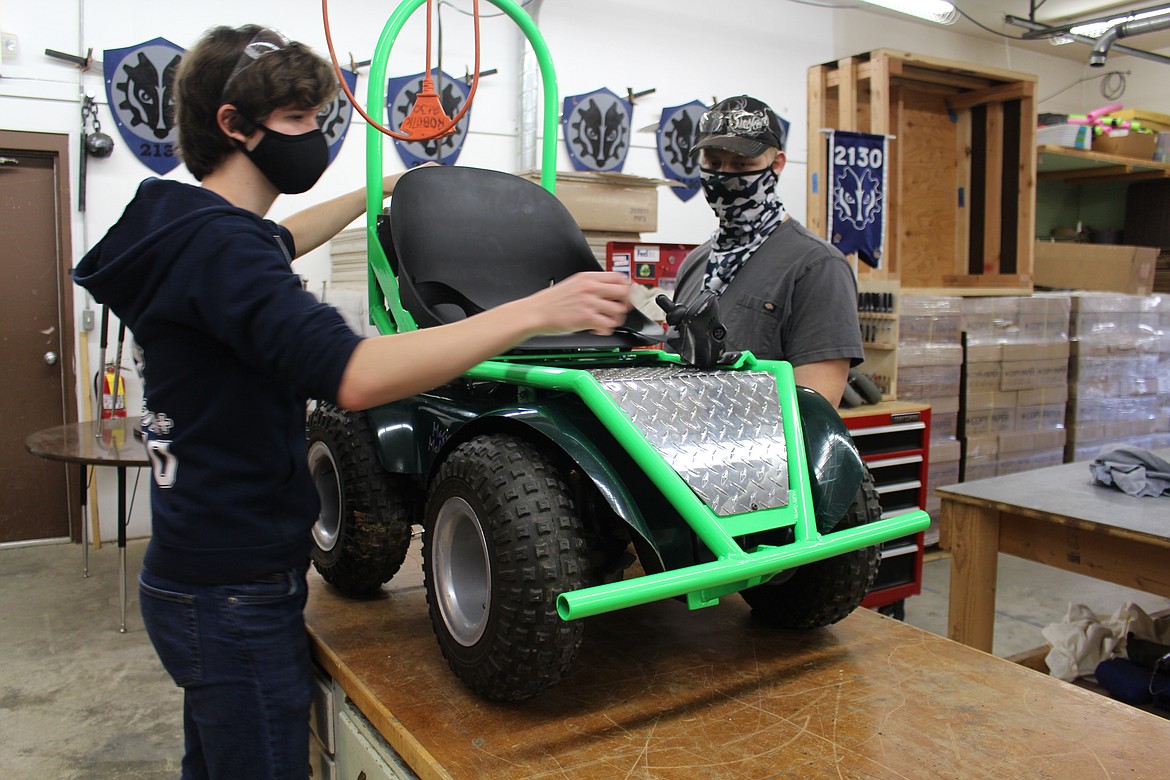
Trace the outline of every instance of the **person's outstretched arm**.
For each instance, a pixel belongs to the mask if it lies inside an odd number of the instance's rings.
[[[420,393],[451,380],[482,361],[498,355],[534,336],[589,330],[606,336],[623,323],[630,307],[628,276],[609,272],[582,272],[528,297],[508,303],[453,324],[366,339],[356,347],[346,367],[337,394],[338,404],[349,410],[361,410]]]
[[[366,189],[364,187],[307,208],[283,220],[281,224],[291,232],[293,236],[297,257],[301,257],[330,240],[349,224],[366,212]],[[404,172],[386,176],[383,180],[383,197],[389,197],[393,192],[397,182]]]

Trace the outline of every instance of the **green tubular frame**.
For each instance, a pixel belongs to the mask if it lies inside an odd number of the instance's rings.
[[[716,516],[647,440],[591,374],[583,369],[527,365],[519,362],[487,361],[467,372],[471,378],[576,394],[634,459],[712,553],[716,561],[564,593],[557,600],[558,613],[565,620],[582,618],[672,597],[685,596],[691,609],[714,605],[721,596],[760,584],[783,570],[915,533],[929,526],[929,516],[923,511],[913,511],[881,521],[821,536],[816,528],[802,431],[798,421],[798,403],[791,364],[780,361],[760,361],[745,353],[735,368],[766,371],[776,376],[791,480],[788,506],[723,517]],[[796,542],[779,547],[761,547],[753,551],[744,550],[734,538],[750,533],[793,525]],[[678,357],[658,352],[661,363],[678,363]]]
[[[418,329],[417,325],[409,313],[401,306],[396,280],[376,233],[376,221],[383,208],[383,152],[384,134],[372,125],[368,125],[366,135],[366,214],[369,308],[371,317],[379,331],[384,334]],[[499,8],[515,21],[527,38],[537,58],[542,78],[543,94],[543,139],[541,163],[541,186],[555,195],[558,115],[558,89],[554,66],[546,43],[535,22],[515,0],[486,0]],[[386,75],[390,52],[399,33],[409,18],[427,0],[402,0],[385,24],[371,61],[368,82],[367,113],[380,124],[385,124]]]
[[[534,357],[488,360],[466,372],[468,378],[577,395],[638,464],[715,557],[714,561],[561,594],[556,601],[559,615],[567,621],[683,595],[692,609],[713,605],[721,597],[765,582],[780,571],[922,531],[929,525],[929,515],[921,510],[822,536],[817,532],[792,366],[786,362],[758,360],[746,352],[731,370],[769,371],[776,377],[789,465],[790,491],[788,505],[725,517],[716,516],[648,441],[588,370],[569,366],[604,365],[607,356],[540,355],[561,365],[530,364]],[[371,315],[381,334],[418,329],[412,317],[402,308],[395,278],[375,231],[383,200],[382,169],[383,134],[371,125],[367,129],[367,235]],[[555,74],[548,49],[532,18],[513,0],[487,0],[508,14],[522,29],[538,58],[544,89],[541,186],[555,193],[558,96]],[[385,25],[369,70],[368,114],[383,123],[387,65],[391,47],[408,17],[427,0],[403,0]],[[781,546],[745,550],[735,539],[755,532],[793,526],[795,542]],[[676,354],[639,350],[639,358],[665,365],[680,363]],[[608,355],[610,364],[619,360],[621,352]]]

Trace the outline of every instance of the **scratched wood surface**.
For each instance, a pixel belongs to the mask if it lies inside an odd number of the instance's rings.
[[[813,632],[779,632],[755,622],[740,598],[729,598],[714,608],[691,612],[674,600],[590,618],[581,652],[568,678],[538,699],[514,705],[491,704],[468,693],[448,670],[431,631],[415,546],[402,572],[372,600],[346,600],[312,573],[307,617],[317,658],[422,778],[821,778],[1059,778],[1168,777],[1164,751],[1170,743],[1170,722],[864,609],[834,626]]]

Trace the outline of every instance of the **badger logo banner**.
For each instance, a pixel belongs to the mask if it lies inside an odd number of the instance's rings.
[[[829,180],[831,185],[828,213],[828,233],[831,243],[846,255],[855,254],[863,261],[875,269],[881,266],[882,250],[885,234],[885,210],[887,183],[885,164],[887,156],[888,142],[886,136],[844,131],[832,131],[829,135]]]
[[[104,50],[103,69],[108,104],[120,133],[129,148],[142,163],[159,175],[166,174],[180,164],[175,152],[176,131],[174,116],[173,81],[184,52],[179,46],[160,37],[122,49]]]
[[[405,142],[394,138],[394,143],[405,166],[411,168],[429,161],[451,164],[456,162],[466,139],[472,111],[469,109],[456,126],[455,132],[439,139]],[[387,99],[388,127],[399,132],[402,122],[409,113],[422,87],[423,72],[409,76],[396,78],[388,80]],[[450,119],[460,110],[467,98],[471,87],[462,80],[437,69],[431,70],[431,77],[445,113]]]
[[[322,107],[317,116],[318,125],[328,142],[330,164],[336,158],[350,125],[354,108],[343,90],[339,90],[336,97],[329,103]],[[352,71],[342,69],[341,73],[351,93],[356,90],[357,75]]]
[[[659,162],[665,177],[679,182],[683,185],[668,188],[681,200],[686,202],[701,190],[698,158],[690,153],[697,140],[699,121],[707,107],[698,100],[686,104],[664,108],[656,133]]]
[[[566,97],[563,104],[562,121],[565,141],[571,161],[576,171],[621,171],[629,150],[632,107],[629,101],[620,98],[608,89],[603,88],[590,93]]]

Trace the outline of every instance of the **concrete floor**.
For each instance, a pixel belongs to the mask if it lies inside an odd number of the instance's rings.
[[[159,665],[140,621],[134,576],[140,565],[146,541],[134,539],[128,546],[129,585],[126,635],[118,632],[117,547],[108,544],[90,554],[90,577],[81,578],[81,548],[64,544],[0,549],[0,719],[0,778],[54,778],[58,780],[151,780],[177,777],[182,748],[181,695]],[[1100,613],[1111,613],[1128,600],[1151,612],[1170,608],[1168,600],[1001,555],[994,653],[1003,657],[1043,645],[1040,629],[1063,618],[1070,599],[1087,604]],[[906,621],[934,633],[946,634],[949,557],[935,556],[924,565],[923,594],[906,601]]]

